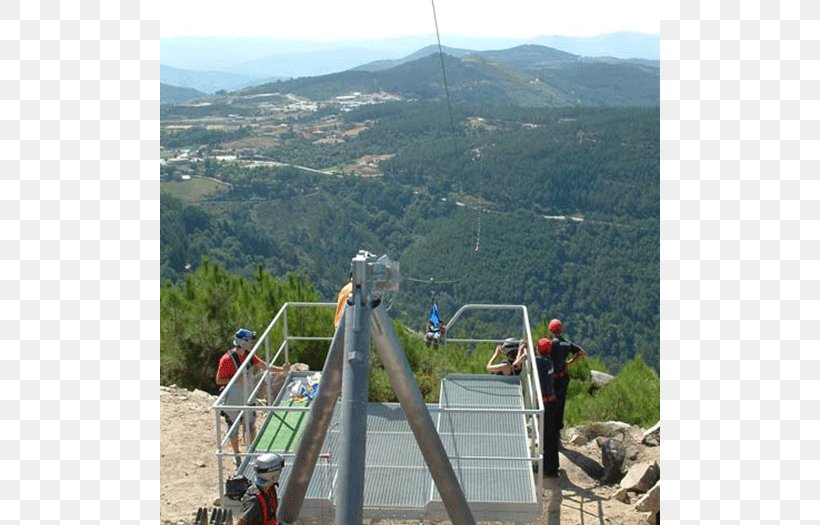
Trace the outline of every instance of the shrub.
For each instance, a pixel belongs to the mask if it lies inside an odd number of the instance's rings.
[[[386,370],[382,368],[372,367],[369,379],[369,398],[371,401],[375,400],[379,400],[383,402],[393,402],[397,401],[393,388]]]
[[[228,272],[217,264],[206,260],[178,286],[167,283],[161,288],[161,383],[216,393],[214,378],[219,359],[230,346],[233,333],[240,327],[262,331],[286,301],[318,301],[319,297],[312,286],[293,273],[279,280],[259,268],[252,282],[241,276]],[[659,377],[639,356],[627,363],[611,383],[593,392],[588,378],[590,369],[607,371],[598,359],[588,357],[570,368],[572,380],[568,390],[565,423],[570,426],[590,421],[618,420],[647,427],[658,421],[660,414]],[[494,351],[494,344],[471,344],[448,343],[436,349],[425,347],[421,334],[407,330],[394,320],[394,329],[422,394],[428,403],[437,403],[441,379],[451,373],[484,375],[486,363]],[[289,335],[332,335],[332,311],[323,309],[296,310],[288,317]],[[395,402],[397,397],[374,347],[371,351],[369,400],[379,402]],[[289,348],[290,361],[307,363],[312,370],[322,370],[329,346],[326,341],[293,341]],[[281,341],[281,332],[272,339]]]
[[[186,389],[199,389],[213,393],[217,391],[214,379],[219,359],[232,345],[232,336],[238,328],[243,327],[262,332],[283,304],[290,301],[319,301],[318,296],[311,285],[303,283],[300,277],[290,274],[283,279],[275,279],[259,267],[253,282],[227,271],[220,266],[205,259],[196,271],[190,275],[179,285],[165,284],[161,290],[160,306],[161,310],[160,328],[161,346],[161,384],[176,384]],[[294,345],[289,359],[294,363],[304,356],[311,366],[321,369],[327,349],[327,343],[306,342]],[[329,312],[324,317],[316,314],[293,318],[290,333],[324,333],[333,330]]]
[[[625,365],[612,382],[591,394],[589,393],[590,381],[572,381],[568,392],[565,419],[565,426],[574,426],[585,422],[615,420],[646,427],[650,426],[660,419],[660,382],[656,373],[644,363],[640,357],[636,357]]]

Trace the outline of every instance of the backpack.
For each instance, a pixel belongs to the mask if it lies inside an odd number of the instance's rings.
[[[235,500],[240,501],[250,486],[250,481],[243,475],[235,475],[227,478],[225,489],[225,495],[229,498]]]

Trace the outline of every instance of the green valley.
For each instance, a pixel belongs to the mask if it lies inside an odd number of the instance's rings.
[[[524,49],[504,55],[444,57],[453,106],[447,105],[438,56],[428,56],[377,71],[356,71],[271,83],[177,105],[162,105],[161,273],[168,286],[181,285],[200,268],[203,257],[246,279],[263,272],[279,277],[297,273],[322,300],[330,301],[346,278],[351,257],[361,248],[400,260],[403,277],[458,281],[436,287],[438,304],[446,320],[463,303],[526,304],[535,327],[555,316],[564,319],[568,335],[614,372],[637,356],[656,372],[659,368],[659,147],[658,70],[639,63],[588,63],[536,49]],[[430,302],[431,286],[406,279],[392,301],[390,315],[414,331],[423,328]],[[504,319],[475,320],[503,328]]]

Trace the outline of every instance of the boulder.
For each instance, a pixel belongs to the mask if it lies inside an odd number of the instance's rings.
[[[614,379],[614,376],[609,374],[593,370],[590,370],[590,378],[593,385],[599,386],[606,385]]]
[[[655,485],[660,478],[660,470],[657,462],[643,462],[631,466],[624,477],[620,480],[620,485],[623,489],[635,491],[641,493],[647,492]]]
[[[633,426],[625,422],[617,421],[608,421],[600,423],[600,424],[609,429],[614,433],[619,432],[624,432],[630,429]]]
[[[660,501],[660,480],[637,502],[635,509],[641,512],[649,511],[650,513],[647,519],[647,523],[656,523],[659,521]]]
[[[574,431],[570,432],[567,441],[570,445],[581,447],[587,444],[588,440],[586,436],[576,430],[572,430]]]
[[[606,484],[614,484],[619,482],[623,476],[623,465],[626,458],[626,447],[622,441],[610,438],[605,441],[601,447],[602,459],[604,473],[601,481]]]
[[[617,421],[608,421],[604,422],[592,422],[569,430],[567,435],[571,435],[573,430],[580,435],[585,436],[588,441],[593,440],[601,436],[608,438],[627,432],[631,427],[629,424]]]
[[[626,472],[628,467],[639,459],[642,448],[639,442],[642,431],[638,426],[630,426],[624,423],[613,421],[603,423],[595,423],[594,427],[588,426],[587,428],[607,429],[605,434],[598,436],[595,440],[599,447],[603,447],[606,442],[610,439],[621,443],[624,456],[623,465],[621,469],[622,473]]]
[[[630,497],[629,499],[628,490],[625,488],[621,487],[612,494],[611,498],[620,501],[624,503],[629,503]]]
[[[637,446],[641,443],[644,433],[644,429],[636,425],[632,425],[630,428],[624,431],[624,435]]]
[[[660,421],[645,432],[641,441],[643,445],[652,446],[660,446]]]

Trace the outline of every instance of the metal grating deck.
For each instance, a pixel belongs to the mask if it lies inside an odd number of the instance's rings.
[[[522,413],[431,413],[475,517],[479,521],[501,520],[522,522],[538,519],[539,507],[529,454],[529,447],[525,417]],[[403,411],[397,403],[370,403],[368,407],[364,501],[364,518],[448,520],[448,516]],[[446,408],[523,409],[522,387],[518,377],[482,375],[461,375],[444,378],[438,407]],[[302,518],[331,522],[332,518],[334,486],[336,481],[340,410],[336,409],[322,451],[329,456],[319,458],[301,513]],[[455,459],[469,456],[495,457],[497,459]],[[290,465],[286,465],[282,478],[284,484],[290,472]],[[258,451],[267,450],[260,441]]]
[[[437,414],[437,428],[456,472],[476,520],[530,521],[538,518],[539,506],[529,454],[529,445],[525,415],[521,413],[444,413]],[[514,376],[472,375],[452,375],[443,379],[439,405],[444,408],[524,410],[520,377]],[[448,519],[436,486],[431,484],[432,496],[427,508],[429,516]],[[470,456],[489,456],[494,459],[459,459]]]

